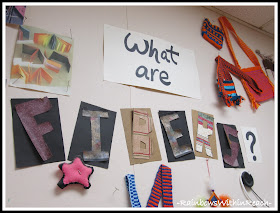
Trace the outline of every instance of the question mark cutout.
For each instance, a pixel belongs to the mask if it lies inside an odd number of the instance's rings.
[[[249,140],[249,137],[252,136],[253,140],[250,146],[250,149],[252,153],[254,153],[253,149],[253,145],[254,146],[256,142],[256,138],[254,134],[250,131],[249,130],[246,134],[246,139]],[[257,159],[255,155],[253,157],[254,162],[255,160],[256,162],[256,158]]]

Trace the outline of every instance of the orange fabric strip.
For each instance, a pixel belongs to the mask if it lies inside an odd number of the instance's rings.
[[[223,28],[223,30],[225,34],[226,41],[227,43],[234,60],[235,64],[240,68],[241,68],[236,57],[231,44],[228,32],[227,30],[229,30],[233,35],[236,39],[239,45],[252,62],[255,66],[260,66],[260,64],[255,54],[254,53],[243,41],[236,33],[230,22],[229,22],[225,16],[223,16],[218,19],[220,22]]]

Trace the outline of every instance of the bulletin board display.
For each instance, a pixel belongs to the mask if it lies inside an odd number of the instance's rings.
[[[214,116],[214,122],[217,159],[209,159],[208,164],[211,175],[215,182],[215,192],[219,194],[227,194],[236,200],[245,201],[246,198],[240,186],[239,177],[242,171],[248,170],[254,177],[254,189],[261,197],[270,202],[270,207],[275,206],[275,129],[274,100],[264,101],[256,112],[251,107],[249,99],[240,81],[233,76],[236,89],[245,99],[241,106],[227,107],[218,96],[216,81],[216,65],[215,58],[219,55],[234,64],[225,41],[222,49],[218,50],[201,37],[202,23],[206,16],[213,24],[219,25],[218,19],[220,15],[204,7],[196,6],[99,6],[26,6],[24,25],[43,29],[74,41],[73,52],[71,56],[71,95],[66,95],[42,92],[5,85],[6,93],[5,102],[6,112],[5,162],[6,196],[4,201],[7,207],[114,207],[130,207],[125,180],[126,174],[134,174],[139,198],[142,206],[146,206],[160,163],[172,168],[173,184],[173,199],[174,207],[182,208],[184,201],[196,200],[199,196],[210,197],[207,180],[209,176],[205,156],[185,161],[168,160],[164,135],[158,111],[173,111],[180,112],[186,120],[191,148],[196,149],[193,134],[192,110],[203,112]],[[107,169],[93,165],[94,171],[90,178],[91,188],[87,190],[78,185],[68,186],[63,190],[56,186],[62,175],[59,166],[60,162],[55,162],[23,168],[16,168],[11,99],[19,99],[42,98],[46,96],[56,100],[59,110],[65,157],[65,162],[69,162],[68,157],[80,107],[82,102],[115,112],[115,120],[110,151],[110,161]],[[169,63],[169,79],[161,79],[165,74],[160,66],[154,76],[154,81],[158,88],[142,85],[143,80],[151,84],[144,76],[135,79],[142,82],[137,85],[132,86],[123,81],[119,83],[104,79],[104,70],[113,64],[104,64],[104,53],[109,47],[104,42],[104,26],[110,26],[146,35],[157,38],[182,48],[182,57],[185,50],[191,50],[190,55],[194,55],[195,70],[191,76],[199,81],[199,87],[192,85],[193,93],[175,94],[179,91],[166,91],[159,89],[167,87],[168,82],[182,84],[184,79],[176,79],[171,70],[177,65]],[[153,123],[161,156],[161,160],[140,164],[130,164],[122,118],[121,109],[149,108],[153,119]],[[243,157],[242,168],[225,168],[218,131],[216,123],[235,125],[238,134],[239,142]],[[253,50],[259,49],[268,55],[274,53],[274,40],[261,33],[230,20],[235,29],[246,43]],[[12,66],[14,51],[18,37],[18,28],[12,25],[6,25],[5,73],[9,83],[9,70]],[[247,152],[242,127],[248,127],[251,132],[257,131],[259,143],[255,154],[259,162],[246,158]],[[241,67],[250,67],[252,64],[236,43],[231,42]],[[141,67],[140,74],[147,69],[147,73],[156,68],[157,63],[153,57],[153,67]],[[141,65],[128,60],[129,67],[133,65],[136,70]],[[171,51],[171,46],[163,46],[156,47]],[[174,53],[174,63],[178,59]],[[122,72],[116,68],[115,74]],[[129,49],[132,43],[127,43]],[[115,39],[112,34],[110,39]]]

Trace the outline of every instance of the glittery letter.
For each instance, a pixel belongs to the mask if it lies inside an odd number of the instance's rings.
[[[109,117],[108,112],[97,111],[83,110],[82,115],[86,117],[90,117],[91,124],[92,142],[92,150],[90,151],[84,151],[83,153],[83,157],[84,161],[105,161],[109,160],[109,153],[107,152],[101,151],[101,145],[100,126],[100,118],[107,118]]]
[[[223,126],[231,149],[231,156],[229,155],[225,155],[224,158],[225,163],[226,163],[234,167],[239,167],[239,164],[237,159],[239,151],[240,146],[238,145],[240,144],[234,141],[230,140],[230,135],[237,138],[238,137],[237,132],[238,134],[238,131],[234,129],[229,126],[224,124]]]
[[[160,119],[165,129],[171,147],[175,158],[179,158],[179,157],[183,156],[192,152],[192,149],[188,146],[184,145],[180,147],[178,144],[177,139],[183,136],[180,130],[175,130],[175,132],[171,126],[170,122],[174,120],[179,118],[179,115],[176,113],[168,115],[167,115],[160,117]]]
[[[44,140],[43,135],[52,131],[53,129],[52,125],[48,122],[40,123],[42,124],[37,124],[36,119],[35,121],[34,116],[41,114],[50,110],[52,106],[51,105],[50,100],[46,97],[42,98],[44,99],[37,99],[22,103],[15,106],[18,115],[27,133],[36,149],[43,160],[44,161],[45,161],[52,157],[52,153],[47,145]]]

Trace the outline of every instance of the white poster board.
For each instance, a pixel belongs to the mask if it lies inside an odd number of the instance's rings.
[[[262,157],[261,152],[259,139],[258,137],[256,128],[252,127],[241,127],[244,143],[247,155],[248,162],[251,162],[262,163]]]
[[[200,91],[200,85],[195,58],[193,51],[180,47],[177,45],[154,37],[129,30],[119,28],[108,25],[104,25],[104,80],[124,84],[164,91],[170,93],[189,97],[199,99],[201,98]]]

